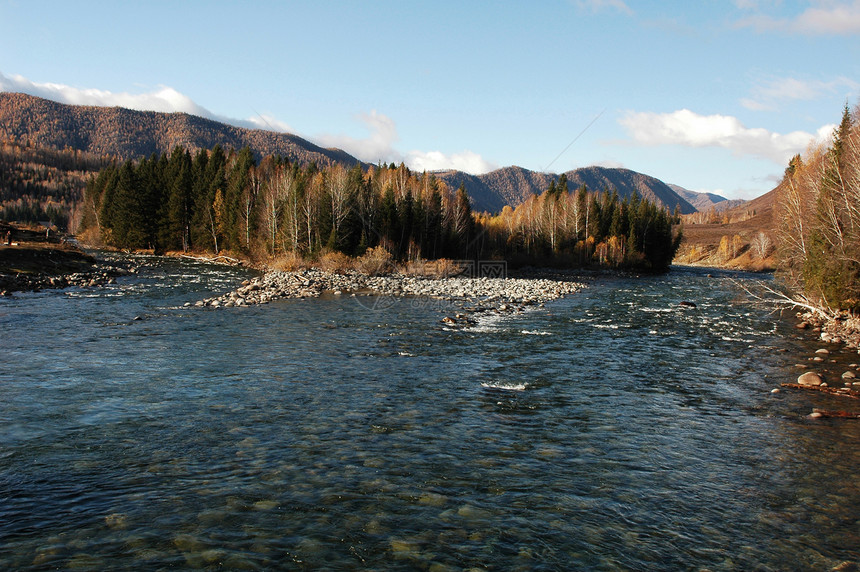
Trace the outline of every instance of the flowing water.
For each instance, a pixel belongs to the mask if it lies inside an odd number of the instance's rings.
[[[230,569],[753,570],[826,569],[860,558],[860,421],[807,419],[813,407],[844,409],[855,405],[818,393],[771,389],[794,377],[818,346],[781,317],[742,303],[737,283],[749,276],[678,269],[664,276],[638,278],[598,277],[577,294],[518,315],[483,320],[474,328],[449,330],[439,320],[451,310],[434,300],[336,297],[278,302],[260,307],[211,310],[183,305],[235,286],[247,273],[191,262],[145,259],[142,271],[105,288],[20,294],[0,301],[0,569]],[[839,373],[860,355],[833,347],[830,368]],[[697,309],[678,307],[681,300],[695,300]]]

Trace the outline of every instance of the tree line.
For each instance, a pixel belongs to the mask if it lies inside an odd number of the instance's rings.
[[[513,209],[508,206],[496,216],[473,213],[464,187],[453,191],[430,173],[414,173],[404,165],[346,166],[336,164],[323,168],[313,164],[303,166],[274,155],[256,161],[250,149],[226,151],[218,145],[210,151],[202,150],[194,154],[178,146],[170,154],[154,154],[144,160],[108,166],[91,179],[85,191],[82,227],[98,234],[106,244],[125,249],[152,249],[156,251],[229,251],[257,258],[274,258],[292,252],[308,259],[330,251],[358,257],[368,249],[383,246],[396,260],[473,259],[502,259],[525,263],[546,263],[573,266],[596,265],[666,270],[677,248],[680,235],[672,229],[678,218],[636,195],[621,200],[615,192],[590,193],[584,186],[571,193],[564,176],[540,194]]]
[[[792,158],[777,189],[776,207],[778,236],[777,245],[781,269],[789,286],[815,304],[826,309],[860,310],[860,109],[851,110],[846,106],[840,123],[830,140],[810,147],[803,156],[797,155]]]
[[[557,181],[551,181],[548,189],[539,195],[533,195],[515,208],[507,206],[496,216],[478,215],[478,224],[486,231],[489,251],[508,259],[538,260],[550,264],[580,267],[591,265],[659,271],[667,270],[680,244],[681,232],[675,229],[681,220],[679,212],[671,214],[665,209],[641,197],[636,193],[621,199],[615,189],[591,193],[584,184],[573,191],[569,190],[566,176],[562,174]]]

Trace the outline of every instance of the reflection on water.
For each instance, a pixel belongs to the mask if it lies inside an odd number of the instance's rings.
[[[153,260],[139,273],[105,289],[26,294],[0,301],[0,324],[6,333],[0,367],[0,567],[18,569],[192,568],[477,569],[826,569],[858,558],[860,499],[857,486],[859,424],[851,421],[810,421],[811,407],[845,408],[830,396],[769,390],[797,376],[793,366],[815,349],[778,317],[736,302],[739,293],[729,280],[683,269],[657,278],[599,280],[575,296],[511,318],[484,320],[469,330],[442,329],[440,304],[400,299],[375,312],[347,297],[279,302],[262,307],[210,311],[183,306],[241,281],[244,273],[195,263]],[[695,300],[697,309],[678,307],[680,300]],[[846,364],[858,355],[832,354]]]

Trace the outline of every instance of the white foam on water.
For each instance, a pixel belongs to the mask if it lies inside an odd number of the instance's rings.
[[[526,382],[519,383],[507,382],[482,382],[481,386],[488,389],[496,389],[512,391],[524,391],[530,385]]]
[[[504,329],[499,325],[504,319],[506,315],[491,313],[487,314],[476,316],[476,324],[465,329],[471,332],[496,332]]]
[[[553,334],[550,332],[535,330],[522,330],[521,333],[525,335],[535,335],[548,336]]]

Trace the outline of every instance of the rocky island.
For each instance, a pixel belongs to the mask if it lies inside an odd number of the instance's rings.
[[[262,276],[246,281],[238,288],[226,294],[199,301],[194,305],[202,307],[238,307],[262,304],[281,299],[318,297],[324,294],[361,296],[370,295],[423,297],[445,301],[466,314],[479,314],[489,312],[511,312],[547,302],[581,290],[585,285],[563,275],[553,278],[479,278],[449,277],[437,278],[399,274],[373,276],[354,271],[338,273],[315,269],[307,269],[293,272],[271,271]],[[470,321],[468,315],[459,314],[442,320],[449,323]]]

